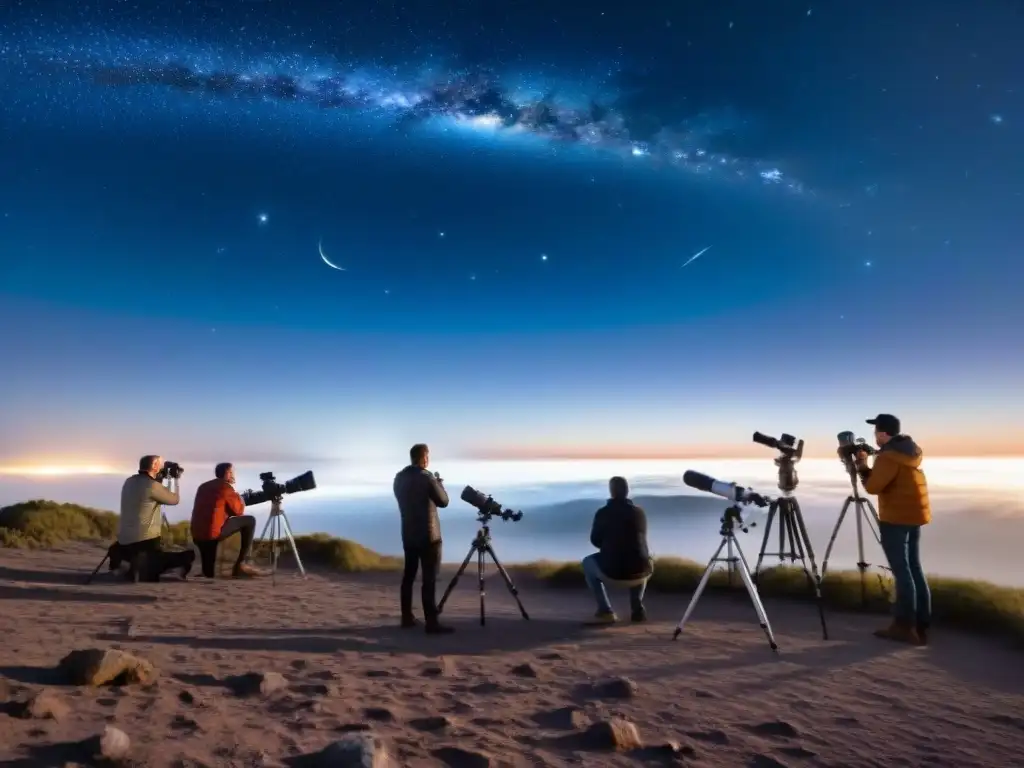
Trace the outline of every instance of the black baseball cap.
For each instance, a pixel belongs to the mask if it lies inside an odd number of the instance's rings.
[[[895,435],[900,434],[901,430],[900,420],[896,416],[889,414],[880,414],[873,419],[867,419],[865,423],[875,426],[878,431],[891,435]]]

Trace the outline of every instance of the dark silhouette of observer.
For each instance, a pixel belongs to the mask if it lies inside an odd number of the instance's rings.
[[[930,503],[925,473],[920,469],[924,453],[911,437],[902,433],[900,419],[890,414],[881,414],[866,422],[874,426],[876,443],[879,447],[872,468],[867,465],[868,454],[861,450],[856,457],[856,468],[867,493],[878,496],[879,531],[881,543],[893,575],[896,595],[892,625],[873,633],[878,637],[918,645],[927,644],[931,617],[931,599],[930,590],[920,559],[920,529],[931,521]]]
[[[196,555],[191,551],[164,551],[160,545],[163,520],[162,505],[172,506],[179,504],[179,494],[164,486],[157,478],[163,468],[163,458],[157,455],[146,455],[139,460],[139,472],[124,482],[121,493],[119,527],[117,541],[110,549],[110,569],[117,570],[123,561],[129,564],[128,577],[135,581],[158,581],[160,576],[169,570],[180,569],[182,578],[187,576]]]
[[[442,537],[437,509],[449,506],[449,498],[438,476],[428,471],[429,461],[429,447],[424,444],[416,444],[410,450],[410,464],[395,476],[393,490],[401,515],[402,535],[405,563],[400,593],[401,609],[401,626],[407,628],[417,627],[418,623],[412,610],[412,591],[417,572],[422,566],[422,591],[421,596],[426,632],[430,634],[448,634],[454,629],[439,622],[436,601],[436,586],[442,555]]]
[[[240,547],[232,572],[232,578],[253,577],[259,573],[248,563],[255,534],[256,518],[245,514],[245,502],[233,487],[236,479],[232,463],[217,464],[214,471],[215,477],[198,486],[191,515],[191,530],[193,541],[200,554],[203,577],[214,578],[218,545],[237,532],[240,538]]]
[[[607,596],[606,584],[630,588],[631,621],[642,622],[647,618],[643,600],[648,580],[653,573],[653,561],[649,553],[647,541],[647,522],[644,510],[628,498],[629,488],[625,478],[616,476],[609,480],[609,500],[595,515],[590,538],[592,545],[600,551],[583,558],[582,565],[585,579],[597,602],[597,611],[591,624],[614,624],[618,619]]]

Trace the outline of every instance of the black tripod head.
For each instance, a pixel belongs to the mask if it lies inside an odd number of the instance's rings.
[[[795,465],[802,459],[804,447],[804,440],[796,438],[792,435],[784,433],[778,438],[771,437],[759,432],[755,432],[752,439],[756,443],[777,450],[778,454],[775,460],[775,464],[778,468],[778,488],[784,493],[788,494],[794,492],[798,486],[799,480]]]
[[[750,527],[756,527],[756,522],[745,522],[742,516],[742,510],[739,503],[726,508],[720,520],[721,524],[720,534],[724,536],[734,532],[738,529],[744,533],[748,532]]]

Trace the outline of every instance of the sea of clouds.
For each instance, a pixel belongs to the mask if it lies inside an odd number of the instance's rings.
[[[508,562],[542,559],[573,560],[592,551],[588,539],[592,515],[607,495],[607,478],[617,473],[629,478],[633,495],[648,512],[651,548],[657,555],[676,555],[706,562],[720,540],[717,522],[725,503],[719,498],[687,488],[680,479],[685,469],[692,469],[769,494],[776,493],[776,469],[769,457],[763,460],[627,460],[459,461],[437,466],[453,499],[450,507],[442,512],[446,561],[461,561],[477,528],[474,509],[457,498],[467,483],[493,496],[504,505],[524,511],[522,522],[493,522],[492,529],[499,557]],[[935,518],[923,535],[923,561],[930,572],[1024,586],[1024,458],[929,458],[925,464]],[[320,531],[353,539],[383,553],[400,553],[397,512],[390,492],[396,466],[327,464],[276,468],[236,464],[239,490],[259,486],[258,474],[271,468],[280,482],[313,468],[319,485],[314,491],[286,496],[285,510],[296,533]],[[806,459],[798,465],[800,483],[797,493],[819,565],[852,485],[839,460]],[[32,498],[45,498],[116,510],[123,476],[23,477],[0,476],[0,506]],[[840,527],[828,566],[833,569],[851,567],[858,560],[855,517],[852,510]],[[166,510],[169,520],[187,519],[196,485],[212,476],[212,468],[187,466],[182,485],[183,504]],[[756,560],[766,521],[760,510],[749,510],[748,519],[758,524],[740,539],[749,559]],[[870,531],[865,529],[865,559],[873,564],[885,561]],[[270,505],[252,507],[262,526]],[[768,555],[766,563],[779,562]]]

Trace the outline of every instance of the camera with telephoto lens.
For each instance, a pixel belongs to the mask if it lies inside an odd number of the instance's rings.
[[[263,483],[260,491],[247,490],[240,495],[246,506],[252,506],[276,499],[280,499],[284,495],[316,489],[316,484],[313,472],[310,470],[296,477],[286,481],[282,484],[277,482],[273,472],[260,473],[259,478]]]
[[[866,443],[865,439],[856,437],[852,431],[842,431],[837,436],[838,445],[837,452],[838,456],[846,463],[854,462],[856,454],[862,451],[869,455],[873,455],[877,453],[876,449]]]
[[[162,468],[156,475],[156,479],[162,482],[166,479],[172,479],[176,480],[180,478],[184,471],[184,468],[177,462],[165,461]]]
[[[478,511],[478,521],[485,525],[493,517],[498,517],[504,521],[518,522],[523,516],[522,512],[505,509],[489,495],[485,495],[470,486],[466,486],[463,490],[460,497],[463,501],[475,507]]]

